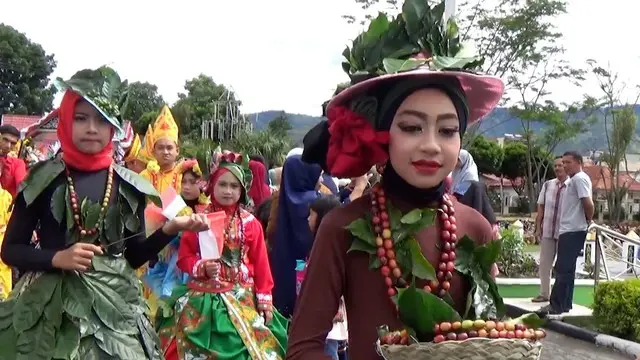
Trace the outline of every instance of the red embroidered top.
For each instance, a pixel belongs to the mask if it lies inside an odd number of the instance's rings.
[[[223,261],[219,261],[222,265],[222,279],[239,281],[244,285],[254,285],[257,298],[262,303],[271,303],[271,294],[274,285],[265,244],[262,226],[255,216],[244,210],[240,210],[240,219],[235,221],[242,221],[243,233],[235,241],[225,238],[225,249],[223,253],[223,259],[226,251],[242,250],[242,254],[238,254],[242,260],[237,273]],[[177,266],[183,271],[191,275],[194,279],[203,281],[207,279],[201,265],[202,263],[200,254],[198,234],[191,232],[184,232],[181,238]],[[244,240],[244,246],[238,245]],[[245,239],[240,239],[242,235]]]

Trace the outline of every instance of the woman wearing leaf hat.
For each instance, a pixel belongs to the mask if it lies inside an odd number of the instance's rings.
[[[104,67],[94,71],[81,71],[68,81],[56,80],[56,85],[65,92],[59,111],[57,134],[62,146],[62,157],[36,164],[19,190],[1,251],[2,260],[25,273],[7,301],[0,302],[0,347],[3,359],[78,359],[99,358],[122,359],[162,359],[157,338],[145,314],[146,305],[140,295],[141,289],[134,270],[160,251],[179,231],[188,229],[198,231],[209,228],[202,216],[176,217],[146,239],[143,212],[147,197],[157,201],[157,194],[150,184],[134,173],[113,163],[113,133],[120,125],[119,113],[122,105],[126,103],[126,82],[122,83],[114,70]],[[30,245],[31,235],[35,229],[40,240],[37,248]]]
[[[431,9],[424,0],[406,0],[402,13],[391,21],[383,15],[373,20],[367,32],[359,36],[345,53],[350,62],[342,64],[352,78],[352,86],[336,95],[327,106],[327,121],[317,125],[305,136],[303,160],[318,164],[338,178],[350,178],[363,175],[374,165],[384,165],[381,184],[374,186],[368,194],[346,206],[334,210],[325,217],[317,233],[304,282],[291,327],[287,359],[311,360],[328,359],[323,353],[324,341],[343,295],[349,320],[349,356],[355,359],[378,359],[374,344],[377,340],[376,327],[387,324],[390,330],[412,329],[420,340],[429,340],[435,320],[465,314],[470,289],[474,292],[468,316],[497,317],[504,308],[489,272],[495,257],[495,245],[485,249],[490,252],[483,260],[472,256],[475,247],[492,239],[491,227],[481,214],[446,194],[445,179],[456,165],[462,137],[468,125],[479,120],[494,108],[502,96],[504,87],[500,79],[469,72],[481,60],[476,57],[462,57],[454,22],[443,25],[444,2]],[[411,310],[411,306],[421,302],[430,307]],[[363,58],[357,54],[381,54]]]
[[[252,175],[248,165],[248,158],[241,155],[225,154],[210,177],[211,204],[204,212],[209,214],[216,213],[223,217],[219,236],[223,237],[222,248],[218,251],[219,259],[213,261],[213,256],[200,246],[203,240],[197,232],[184,232],[180,241],[178,267],[192,277],[186,286],[178,286],[173,292],[169,311],[158,311],[157,323],[165,357],[169,360],[186,359],[216,360],[284,359],[287,338],[287,321],[272,307],[272,294],[273,282],[261,224],[254,216],[241,207],[249,201],[248,191],[251,185]]]

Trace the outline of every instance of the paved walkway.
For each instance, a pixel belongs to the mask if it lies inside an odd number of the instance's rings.
[[[547,330],[547,336],[543,342],[543,350],[540,360],[621,360],[629,358],[606,348],[600,348],[591,343],[569,337]]]

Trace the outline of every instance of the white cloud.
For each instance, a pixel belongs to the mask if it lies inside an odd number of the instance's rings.
[[[58,64],[54,76],[68,77],[78,70],[108,64],[132,81],[148,81],[157,85],[167,101],[175,101],[186,80],[202,73],[212,76],[216,81],[233,87],[244,104],[244,112],[277,109],[316,115],[320,113],[320,104],[328,98],[338,82],[347,80],[340,67],[342,49],[359,29],[346,24],[341,15],[358,9],[352,0],[275,0],[267,1],[253,0],[167,1],[164,5],[157,1],[141,0],[84,1],[74,0],[43,1],[27,0],[14,1],[4,0],[0,14],[0,21],[13,26],[44,47],[47,52],[55,53]],[[640,52],[634,41],[638,5],[632,0],[572,0],[569,7],[570,14],[559,20],[560,29],[564,32],[568,59],[577,66],[582,66],[586,58],[595,58],[604,63],[608,62],[633,83],[640,83],[637,68]],[[596,91],[591,83],[579,91],[564,85],[553,86],[554,98],[561,100],[579,97],[583,90]]]

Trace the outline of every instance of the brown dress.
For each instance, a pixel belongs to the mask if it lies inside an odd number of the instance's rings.
[[[387,288],[380,273],[369,269],[369,254],[354,251],[347,253],[352,241],[351,235],[344,227],[370,210],[370,201],[368,196],[364,196],[344,207],[333,210],[324,218],[316,236],[305,279],[290,329],[287,358],[291,360],[319,360],[332,359],[324,354],[325,341],[327,334],[333,327],[332,321],[338,310],[340,298],[344,295],[348,320],[349,344],[349,359],[354,360],[366,360],[379,359],[375,349],[375,343],[377,339],[377,327],[386,324],[393,330],[401,328],[401,324],[394,312],[391,301],[387,294]],[[458,238],[467,235],[476,242],[482,244],[492,239],[492,229],[486,219],[477,211],[453,199],[455,208],[458,228]],[[439,242],[435,227],[433,226],[416,235],[427,260],[437,267],[440,254],[436,247]],[[465,294],[469,291],[469,283],[455,273],[451,283],[450,293],[459,312],[463,312],[466,302]],[[390,195],[393,205],[405,212],[417,207]]]

